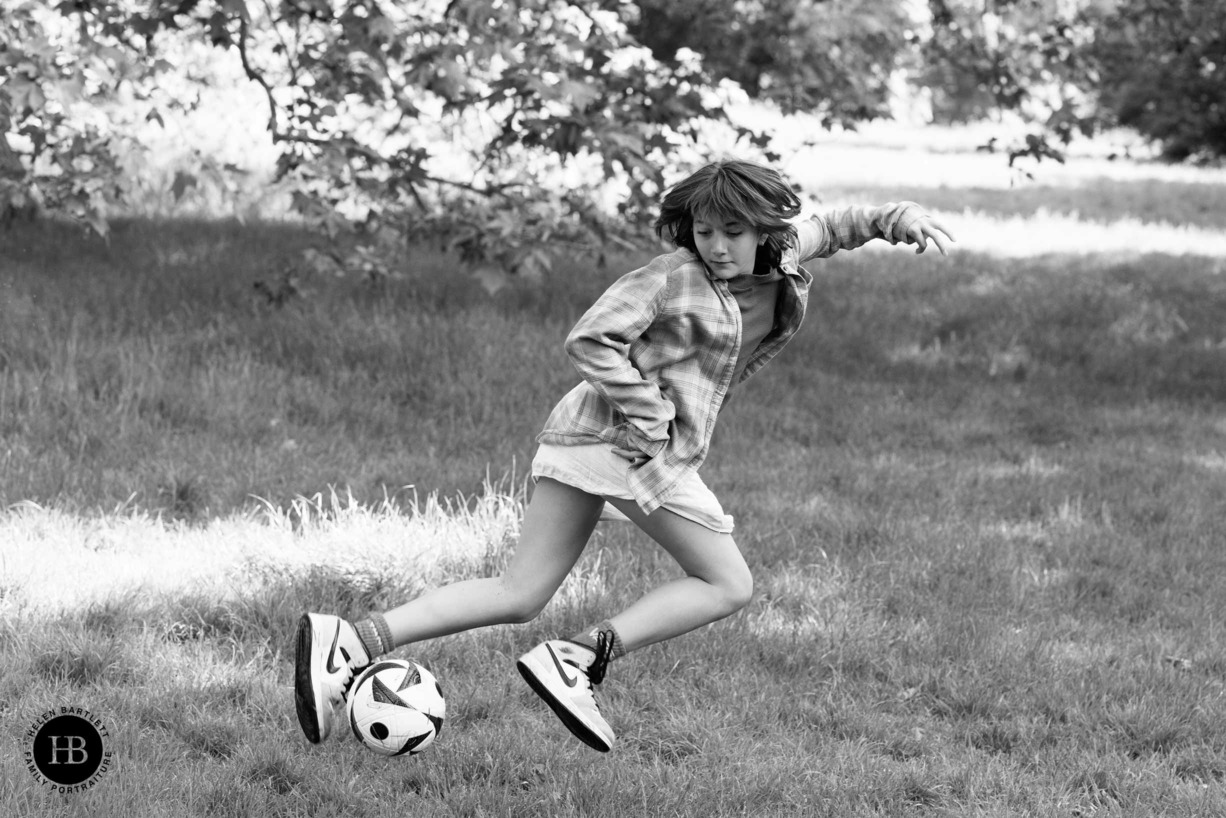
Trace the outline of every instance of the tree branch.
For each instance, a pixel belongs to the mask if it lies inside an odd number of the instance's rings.
[[[264,0],[264,6],[271,26],[276,33],[278,40],[285,55],[291,83],[296,85],[298,78],[298,66],[293,58],[296,53],[296,51],[290,49],[289,45],[281,29],[277,24],[277,18],[269,0]]]
[[[268,101],[269,111],[269,123],[268,128],[275,143],[281,140],[278,122],[278,111],[272,88],[260,72],[256,71],[251,64],[247,50],[247,45],[249,33],[248,23],[246,17],[241,15],[239,21],[240,35],[238,41],[238,48],[241,64],[248,79],[257,83],[263,90]]]

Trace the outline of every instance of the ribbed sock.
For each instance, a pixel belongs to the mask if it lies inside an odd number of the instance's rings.
[[[627,651],[618,633],[610,621],[606,620],[588,630],[571,637],[571,641],[596,649],[598,634],[602,632],[612,632],[612,650],[609,659],[616,659],[626,655]]]
[[[371,660],[389,652],[395,648],[389,627],[383,615],[378,613],[372,613],[367,618],[356,621],[353,625]]]

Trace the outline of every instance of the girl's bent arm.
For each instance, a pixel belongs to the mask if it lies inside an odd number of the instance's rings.
[[[641,336],[660,312],[667,296],[667,276],[659,271],[644,268],[624,276],[612,285],[582,317],[567,337],[565,349],[581,375],[611,406],[626,418],[637,449],[653,457],[662,450],[668,439],[668,426],[675,416],[675,407],[662,393],[658,385],[644,378],[628,357],[630,344]]]

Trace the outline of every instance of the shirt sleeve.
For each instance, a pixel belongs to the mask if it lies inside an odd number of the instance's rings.
[[[914,222],[925,215],[921,207],[913,202],[904,201],[875,207],[865,206],[851,206],[815,215],[797,224],[798,256],[801,262],[811,258],[826,258],[841,250],[855,249],[873,239],[880,238],[895,244],[909,240],[906,234]]]
[[[580,319],[568,336],[565,346],[567,353],[580,374],[633,428],[627,430],[639,450],[651,456],[662,450],[669,438],[669,423],[675,418],[676,408],[662,393],[658,385],[644,378],[629,358],[629,345],[643,334],[659,314],[667,298],[668,277],[657,270],[644,268],[619,278]]]

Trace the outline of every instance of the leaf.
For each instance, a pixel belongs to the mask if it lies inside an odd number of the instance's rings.
[[[302,190],[292,190],[291,195],[291,206],[294,211],[301,214],[308,219],[317,219],[322,220],[329,211],[328,205],[322,201],[315,194]]]
[[[25,78],[20,75],[14,75],[5,86],[12,101],[13,110],[22,115],[28,110],[34,113],[41,112],[45,104],[46,98],[38,83]]]
[[[316,274],[324,274],[339,277],[343,276],[345,272],[343,262],[334,251],[323,252],[314,248],[307,248],[302,252],[303,262],[307,269]]]
[[[234,44],[228,27],[230,18],[222,11],[218,11],[211,15],[208,21],[208,26],[211,44],[216,47],[227,49]]]
[[[525,280],[534,284],[538,284],[542,282],[545,276],[552,268],[552,260],[548,251],[540,247],[536,247],[529,250],[520,257],[515,265],[515,273]]]
[[[644,141],[639,135],[623,131],[611,129],[599,132],[599,137],[618,149],[639,154],[644,153]]]
[[[340,235],[348,231],[350,227],[350,222],[342,215],[334,210],[330,210],[322,219],[322,225],[327,236],[331,239],[335,239]]]
[[[109,223],[101,213],[91,212],[86,215],[85,220],[88,225],[92,228],[97,235],[104,239],[109,239]]]
[[[182,197],[189,188],[197,187],[198,183],[198,179],[195,175],[182,171],[176,171],[171,190],[176,202],[180,201]]]
[[[221,0],[220,4],[223,10],[230,14],[234,14],[238,16],[245,22],[250,22],[250,15],[245,0]]]
[[[95,195],[86,196],[74,195],[65,200],[66,209],[88,225],[98,235],[104,239],[109,239],[109,224],[105,216],[105,203],[101,196]]]
[[[472,274],[489,295],[494,295],[504,288],[509,284],[509,276],[504,270],[491,264],[484,264],[473,270]]]
[[[581,111],[601,97],[600,89],[593,84],[571,80],[565,80],[557,86],[556,96],[566,101],[577,111]]]

